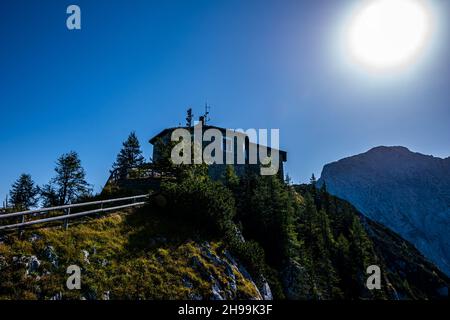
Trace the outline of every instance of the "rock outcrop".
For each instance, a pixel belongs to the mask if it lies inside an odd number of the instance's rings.
[[[325,182],[329,192],[352,203],[360,211],[368,217],[390,228],[412,243],[444,272],[450,275],[450,158],[443,159],[412,152],[403,147],[376,147],[365,153],[350,157],[325,165],[319,181],[319,185]]]

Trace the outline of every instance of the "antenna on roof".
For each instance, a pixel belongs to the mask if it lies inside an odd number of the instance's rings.
[[[186,122],[186,126],[188,127],[192,127],[192,123],[193,117],[194,116],[192,110],[192,108],[189,108],[187,111]]]
[[[209,106],[207,102],[205,102],[205,106],[204,121],[205,124],[210,121],[210,120],[209,116],[211,107]]]

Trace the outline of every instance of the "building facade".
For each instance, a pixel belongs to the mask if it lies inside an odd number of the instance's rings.
[[[220,155],[213,154],[214,158],[220,161],[208,164],[208,170],[209,174],[213,179],[217,180],[224,176],[227,166],[230,162],[238,176],[242,176],[249,171],[257,173],[261,171],[261,167],[273,165],[267,163],[269,157],[271,161],[277,161],[277,169],[276,173],[282,180],[284,177],[284,164],[287,160],[287,154],[284,150],[275,149],[255,143],[251,142],[249,135],[243,132],[204,124],[202,117],[197,125],[189,127],[176,127],[166,128],[150,139],[149,141],[153,146],[153,162],[158,162],[164,157],[168,156],[166,147],[171,143],[173,132],[178,129],[183,129],[190,133],[191,143],[197,142],[195,135],[201,133],[201,137],[202,151],[211,143],[216,140],[204,141],[205,132],[213,130],[217,133],[221,134],[220,148],[215,148],[214,153],[219,149]],[[267,157],[261,158],[261,149]],[[278,157],[274,157],[275,153],[277,153]]]

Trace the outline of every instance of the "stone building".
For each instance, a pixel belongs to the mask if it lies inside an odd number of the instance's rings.
[[[221,133],[223,139],[220,150],[221,155],[217,155],[222,159],[221,163],[213,163],[208,166],[209,175],[214,179],[220,179],[225,172],[227,164],[227,159],[233,158],[232,164],[237,175],[243,176],[248,169],[256,173],[261,172],[262,162],[258,152],[261,148],[265,148],[266,152],[269,157],[273,155],[275,151],[278,152],[278,170],[276,173],[282,180],[284,176],[284,164],[287,160],[287,155],[286,151],[275,149],[255,143],[251,142],[249,137],[246,133],[210,125],[204,124],[203,117],[200,117],[199,123],[194,126],[175,127],[167,128],[163,130],[149,140],[153,147],[153,161],[157,162],[163,157],[162,153],[161,146],[166,146],[170,143],[172,134],[176,129],[185,129],[190,133],[192,143],[194,139],[195,132],[200,132],[202,136],[208,129],[214,129]],[[202,140],[203,149],[212,142]]]

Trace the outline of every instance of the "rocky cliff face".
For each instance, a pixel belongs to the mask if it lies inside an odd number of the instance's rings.
[[[412,152],[403,147],[376,147],[365,153],[347,158],[325,165],[318,184],[325,182],[329,192],[352,203],[360,211],[368,217],[392,229],[411,242],[429,259],[433,262],[445,273],[450,274],[450,158],[443,159]]]

